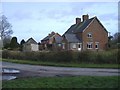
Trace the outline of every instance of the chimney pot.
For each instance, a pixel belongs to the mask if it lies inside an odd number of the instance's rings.
[[[56,33],[53,31],[50,33],[54,35]]]
[[[81,23],[81,18],[76,18],[76,24]]]
[[[82,17],[83,19],[83,23],[84,21],[89,19],[89,15],[87,14],[88,15],[83,15]]]

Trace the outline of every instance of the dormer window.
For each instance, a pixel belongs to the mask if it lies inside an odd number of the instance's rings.
[[[92,38],[92,34],[90,33],[88,33],[87,36],[88,38]]]

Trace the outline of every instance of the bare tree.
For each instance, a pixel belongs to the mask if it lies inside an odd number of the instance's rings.
[[[4,15],[3,14],[0,18],[0,36],[2,40],[7,37],[8,37],[13,33],[12,29],[12,25],[7,21],[7,17]]]

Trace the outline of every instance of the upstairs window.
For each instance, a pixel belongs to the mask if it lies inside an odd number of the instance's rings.
[[[92,38],[92,34],[90,33],[88,33],[87,36],[88,38]]]

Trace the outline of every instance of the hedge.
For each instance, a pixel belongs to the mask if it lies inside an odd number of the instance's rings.
[[[120,61],[117,60],[119,60],[118,58],[120,50],[104,51],[97,52],[91,51],[76,52],[68,51],[52,52],[28,52],[14,51],[4,50],[2,53],[2,58],[11,59],[26,60],[42,61],[45,62],[43,61],[47,62],[45,61],[49,62],[47,61],[52,62],[63,62],[67,63],[71,62],[78,63],[100,63],[98,64],[106,63],[110,63],[115,64],[120,63]]]

